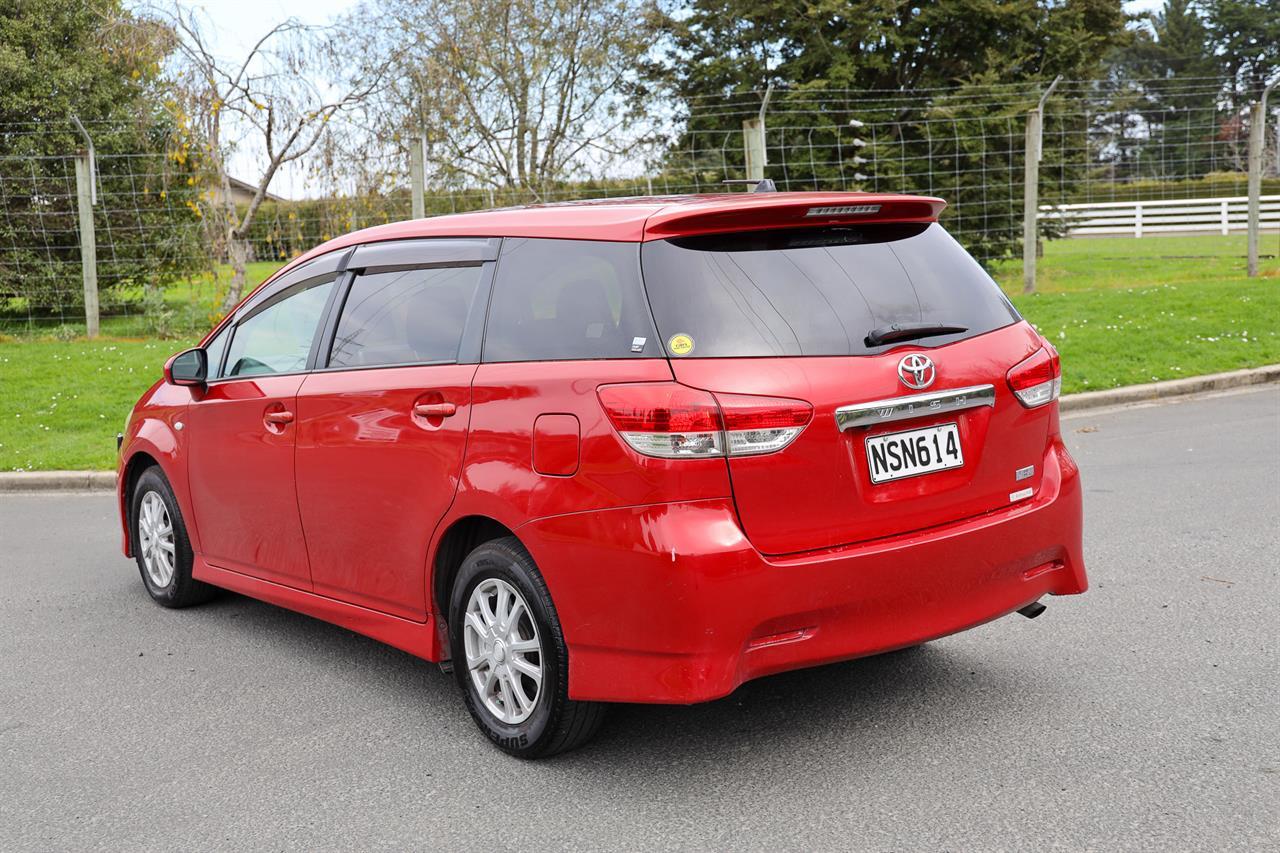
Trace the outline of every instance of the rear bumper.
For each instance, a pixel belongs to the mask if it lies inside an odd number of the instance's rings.
[[[655,505],[551,517],[523,524],[518,533],[541,566],[556,604],[570,651],[570,696],[579,700],[692,704],[725,696],[746,680],[778,672],[879,653],[951,634],[1006,615],[1044,596],[1082,593],[1088,586],[1081,555],[1082,512],[1078,469],[1059,442],[1046,454],[1040,490],[1033,498],[991,514],[924,531],[865,544],[781,558],[763,556],[745,539],[729,499]]]

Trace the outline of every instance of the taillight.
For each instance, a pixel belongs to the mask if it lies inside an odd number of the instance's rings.
[[[1033,408],[1049,403],[1058,398],[1061,390],[1061,374],[1059,354],[1047,340],[1042,348],[1009,370],[1007,377],[1008,384],[1024,407]]]
[[[717,394],[725,425],[728,453],[732,456],[765,454],[779,451],[791,443],[811,420],[813,411],[812,406],[806,402],[798,400],[726,394]]]
[[[623,439],[636,451],[645,455],[669,458],[692,458],[724,455],[723,430],[718,406],[710,393],[671,382],[605,386],[598,389],[598,396],[606,412]]]
[[[717,395],[671,382],[603,386],[597,392],[603,408],[626,443],[640,454],[666,458],[692,458],[767,454],[781,450],[796,438],[812,418],[812,407],[805,401],[741,395]]]

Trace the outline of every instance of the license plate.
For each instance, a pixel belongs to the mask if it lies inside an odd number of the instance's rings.
[[[962,467],[963,459],[956,423],[950,423],[937,426],[867,437],[865,441],[869,471],[872,482],[876,484],[922,474]]]

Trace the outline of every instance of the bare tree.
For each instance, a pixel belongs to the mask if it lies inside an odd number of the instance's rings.
[[[377,100],[373,125],[384,137],[401,142],[420,134],[426,138],[428,160],[443,183],[537,190],[593,163],[601,164],[625,152],[618,135],[632,116],[634,85],[640,60],[652,45],[656,16],[650,0],[393,0],[372,0],[352,20],[367,33],[362,42],[379,45],[372,52],[397,56],[385,97]]]
[[[307,156],[333,128],[331,120],[368,100],[377,90],[387,63],[368,63],[351,79],[341,70],[336,29],[303,25],[293,18],[268,29],[238,61],[226,63],[211,48],[207,30],[195,11],[177,6],[161,15],[178,36],[180,62],[175,71],[179,108],[207,165],[216,190],[204,195],[209,224],[232,266],[233,276],[221,310],[225,312],[238,303],[245,288],[249,230],[278,170]],[[234,151],[246,148],[261,163],[256,175],[241,175],[256,187],[249,203],[239,210],[233,198],[228,162]]]

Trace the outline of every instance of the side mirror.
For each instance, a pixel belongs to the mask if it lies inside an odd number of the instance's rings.
[[[164,375],[165,381],[171,384],[181,386],[200,386],[205,384],[207,379],[207,354],[205,350],[197,347],[181,352],[170,358],[164,367]]]

